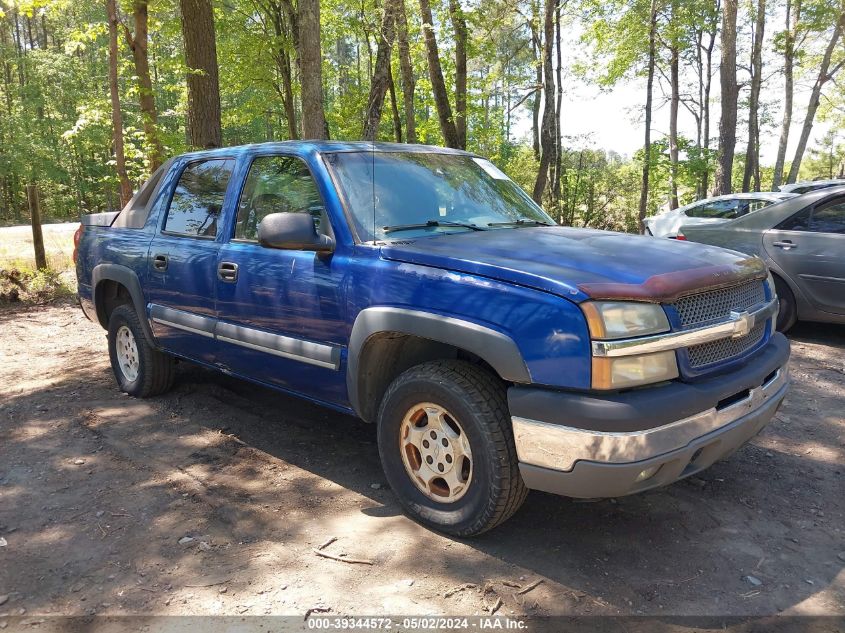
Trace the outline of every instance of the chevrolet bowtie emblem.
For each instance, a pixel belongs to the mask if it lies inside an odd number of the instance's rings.
[[[732,338],[740,338],[748,335],[755,324],[756,318],[755,316],[747,312],[731,312],[731,317],[734,323],[733,322],[734,329],[731,335]]]

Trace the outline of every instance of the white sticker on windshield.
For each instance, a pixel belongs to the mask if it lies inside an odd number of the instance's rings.
[[[508,176],[496,167],[493,163],[486,159],[473,157],[473,161],[478,165],[491,177],[498,180],[509,180]]]

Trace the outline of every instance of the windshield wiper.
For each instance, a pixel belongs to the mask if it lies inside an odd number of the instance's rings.
[[[490,227],[501,226],[553,226],[553,224],[541,221],[524,218],[519,219],[514,221],[489,223],[486,225]]]
[[[474,224],[467,223],[435,220],[429,220],[423,223],[385,226],[382,231],[389,233],[408,230],[429,228],[434,227],[461,227],[470,229],[476,231],[486,230]]]

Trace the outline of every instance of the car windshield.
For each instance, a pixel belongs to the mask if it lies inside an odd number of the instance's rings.
[[[555,222],[518,186],[488,160],[466,155],[426,152],[340,152],[327,155],[327,160],[344,197],[359,238],[363,241],[394,241],[458,232],[511,229],[528,226],[551,225]]]

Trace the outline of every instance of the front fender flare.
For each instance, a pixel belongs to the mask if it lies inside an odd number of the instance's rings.
[[[473,322],[429,312],[393,307],[373,307],[362,310],[357,316],[352,329],[348,349],[347,372],[346,380],[350,403],[357,414],[361,416],[364,409],[361,402],[360,385],[361,371],[360,360],[367,341],[374,335],[382,333],[395,333],[411,335],[452,346],[472,353],[487,362],[503,380],[518,383],[531,383],[531,376],[520,351],[513,339],[500,332]]]

